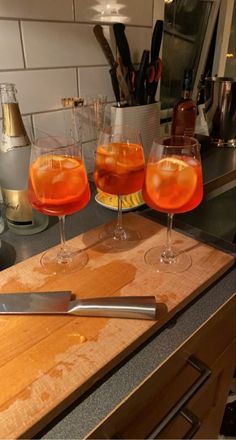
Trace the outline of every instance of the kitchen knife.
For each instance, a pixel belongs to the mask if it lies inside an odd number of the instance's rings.
[[[104,35],[103,29],[101,25],[95,25],[93,29],[96,38],[108,62],[111,67],[110,72],[113,89],[117,103],[120,103],[120,89],[123,96],[125,100],[129,100],[129,92],[127,84],[122,74],[118,64],[115,60],[112,51],[108,42]]]
[[[136,99],[138,104],[141,105],[145,104],[145,95],[146,81],[146,77],[149,61],[149,51],[144,49],[140,63],[139,70],[137,75],[136,94]]]
[[[136,72],[134,67],[132,63],[129,46],[125,33],[125,25],[122,23],[116,23],[113,25],[113,29],[117,46],[124,66],[126,67],[127,71],[127,80],[129,88],[129,90],[132,95],[133,99],[134,99],[136,83]]]
[[[52,291],[54,292],[6,293],[0,294],[0,315],[12,314],[17,315],[21,314],[28,315],[37,315],[41,314],[54,315],[67,315],[90,316],[123,318],[146,319],[156,319],[156,302],[154,296],[137,296],[115,297],[106,297],[90,298],[71,300],[72,295],[72,291]]]
[[[151,47],[151,62],[153,62],[159,58],[159,54],[162,40],[163,30],[163,20],[157,20],[155,24],[152,36]]]
[[[103,33],[103,27],[99,25],[95,25],[93,29],[95,36],[101,47],[111,67],[109,71],[111,78],[112,85],[117,104],[119,107],[120,105],[120,95],[119,84],[116,72],[116,67],[117,65],[108,42],[105,37]]]
[[[158,82],[161,76],[162,70],[162,62],[160,58],[159,58],[155,61],[150,63],[147,70],[146,89],[146,102],[147,104],[154,103],[155,101],[156,90],[157,88]]]
[[[155,97],[157,89],[159,79],[161,75],[162,69],[162,63],[159,57],[159,54],[162,40],[163,30],[163,20],[157,20],[155,24],[152,36],[151,45],[151,59],[149,73],[150,69],[154,69],[154,80],[151,84],[151,86],[149,83],[149,91],[147,103],[151,103],[155,102]]]

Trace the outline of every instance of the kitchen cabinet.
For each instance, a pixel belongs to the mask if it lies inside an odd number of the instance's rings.
[[[234,295],[199,328],[163,363],[150,375],[98,425],[87,435],[86,439],[119,438],[205,438],[217,438],[223,416],[225,404],[234,370],[236,355],[235,351],[236,343],[236,295]]]

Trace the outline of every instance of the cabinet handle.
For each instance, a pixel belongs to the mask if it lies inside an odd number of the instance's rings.
[[[201,423],[197,416],[190,411],[186,408],[182,410],[181,409],[180,414],[192,425],[190,428],[184,436],[183,439],[192,439],[198,430],[201,424]]]
[[[208,378],[211,374],[210,368],[205,364],[194,356],[190,356],[187,361],[190,365],[200,373],[200,376],[179,400],[173,408],[169,412],[164,418],[154,429],[147,438],[150,439],[155,439],[160,432],[166,427],[179,411],[185,411],[184,414],[186,414],[186,411],[181,409],[187,404],[189,400]],[[194,425],[195,427],[195,423],[191,423]],[[193,426],[190,430],[193,430]]]

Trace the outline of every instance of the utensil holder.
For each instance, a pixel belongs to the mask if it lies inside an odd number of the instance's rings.
[[[128,107],[119,107],[111,106],[110,111],[111,125],[129,125],[132,127],[140,130],[142,139],[145,158],[147,158],[149,154],[154,138],[160,136],[160,102],[155,102],[155,103],[144,105]]]

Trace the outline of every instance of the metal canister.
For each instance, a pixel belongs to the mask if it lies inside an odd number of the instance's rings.
[[[218,146],[227,146],[236,147],[236,78],[224,77],[209,77],[205,79],[205,115],[209,133],[212,142]]]

